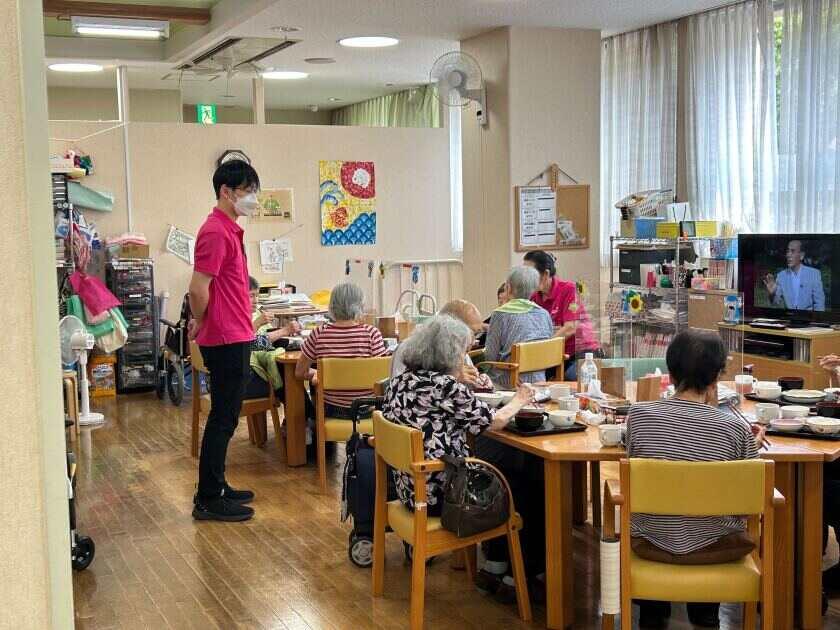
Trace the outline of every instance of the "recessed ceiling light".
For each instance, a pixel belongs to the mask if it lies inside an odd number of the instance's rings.
[[[103,70],[103,66],[97,64],[83,63],[55,63],[49,65],[48,68],[53,71],[59,72],[78,73],[85,73],[100,72]]]
[[[81,35],[120,38],[160,40],[169,37],[169,23],[165,21],[153,20],[104,18],[71,16],[72,32]]]
[[[331,102],[340,102],[342,99],[335,97],[330,97],[327,99]]]
[[[340,39],[339,44],[346,47],[365,48],[370,48],[387,47],[396,45],[400,42],[396,38],[384,36],[360,36]]]
[[[261,76],[266,79],[273,80],[290,80],[303,79],[309,77],[308,73],[296,71],[269,70],[261,73]]]
[[[307,63],[319,65],[326,64],[331,64],[336,62],[335,58],[325,57],[311,57],[303,60]]]
[[[388,87],[393,87],[396,85],[393,83],[386,83],[385,86]]]

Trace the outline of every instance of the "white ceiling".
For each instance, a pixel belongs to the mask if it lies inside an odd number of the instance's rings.
[[[283,37],[271,27],[292,26],[302,29],[290,36],[303,41],[260,63],[280,69],[309,71],[310,78],[299,81],[266,81],[266,104],[271,108],[300,108],[313,104],[328,109],[428,81],[429,68],[439,55],[458,48],[459,41],[501,26],[516,26],[596,29],[607,35],[665,21],[720,5],[722,0],[307,0],[279,0],[265,3],[266,8],[239,21],[228,19],[214,31],[201,48],[229,36]],[[228,91],[223,77],[213,82],[185,80],[182,84],[184,102],[250,105],[250,80],[234,77],[228,90],[236,98],[222,98]],[[181,58],[177,55],[161,62],[136,61],[128,79],[131,87],[151,89],[178,89],[177,75],[167,81],[161,80]],[[342,36],[387,34],[401,39],[399,46],[382,49],[346,49],[336,43]],[[60,75],[50,71],[47,84],[87,87],[113,87],[113,75]],[[223,0],[214,9],[214,20],[224,12],[229,19],[235,0]],[[302,61],[309,57],[335,57],[335,65],[311,65]],[[88,43],[91,55],[107,62],[107,53]],[[81,55],[86,54],[83,42],[78,44]],[[121,60],[132,64],[121,49]],[[341,103],[329,102],[329,97],[341,98]]]

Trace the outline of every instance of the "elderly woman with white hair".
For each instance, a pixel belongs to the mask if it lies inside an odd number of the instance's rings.
[[[311,367],[321,358],[359,358],[384,356],[387,352],[381,333],[375,328],[360,321],[364,311],[364,295],[360,287],[350,282],[337,285],[331,292],[329,311],[332,322],[312,331],[303,344],[301,350],[301,356],[296,365],[296,376],[300,379],[305,379],[315,384],[317,380],[317,371]],[[373,396],[373,390],[324,390],[325,411],[327,416],[335,418],[350,418],[350,407],[356,398]]]
[[[505,426],[523,406],[532,400],[534,390],[528,385],[521,386],[508,404],[496,411],[477,399],[469,387],[458,380],[465,354],[472,341],[472,331],[461,321],[449,316],[438,315],[416,329],[403,345],[402,357],[407,370],[390,379],[383,407],[384,416],[395,423],[418,429],[422,432],[426,458],[438,458],[445,454],[464,457],[469,455],[467,434],[477,435],[489,428],[497,430]],[[439,516],[443,501],[443,474],[433,473],[428,477],[427,486],[428,514]],[[412,476],[396,471],[395,478],[398,498],[412,510],[414,491]]]
[[[505,283],[507,297],[507,301],[496,309],[491,316],[485,346],[485,357],[487,361],[508,362],[513,344],[548,339],[553,336],[553,325],[550,313],[529,299],[539,286],[539,274],[534,268],[527,266],[517,266],[512,269]],[[502,370],[493,368],[489,374],[494,383],[500,387],[510,387],[509,374]],[[546,377],[544,371],[520,373],[520,381],[531,383],[544,381]]]

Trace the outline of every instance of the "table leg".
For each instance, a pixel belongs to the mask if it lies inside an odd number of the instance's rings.
[[[306,430],[304,382],[295,376],[295,365],[290,363],[283,363],[284,392],[285,396],[284,405],[284,413],[286,432],[287,464],[291,466],[301,466],[306,464],[306,445],[305,440]]]
[[[803,630],[817,629],[822,627],[821,601],[822,587],[822,535],[823,477],[823,462],[808,462],[800,464],[799,489],[799,519],[797,531],[797,563],[800,609],[800,623]]]
[[[572,477],[573,525],[578,526],[584,524],[587,517],[588,507],[587,484],[587,466],[586,462],[572,462]]]
[[[264,446],[267,440],[267,419],[266,412],[261,412],[250,416],[251,424],[254,435],[254,441],[256,445],[261,447]]]
[[[547,592],[546,615],[546,627],[553,629],[564,629],[572,625],[574,611],[573,598],[572,509],[571,487],[572,479],[572,462],[566,462],[545,460],[544,466],[545,472],[546,562],[546,588]]]
[[[774,596],[773,601],[775,622],[779,628],[793,628],[793,612],[795,561],[795,520],[797,499],[796,494],[796,470],[794,462],[775,462],[775,487],[785,496],[785,505],[776,509],[774,524]]]
[[[602,524],[602,506],[601,489],[600,466],[600,462],[596,461],[592,461],[589,465],[590,469],[590,497],[592,508],[592,512],[593,516],[592,521],[593,526],[596,530],[601,528]]]

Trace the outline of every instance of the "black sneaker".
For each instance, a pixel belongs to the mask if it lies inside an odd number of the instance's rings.
[[[707,628],[718,628],[720,624],[719,619],[719,604],[709,603],[688,603],[687,606],[688,617],[691,624],[698,627]]]
[[[236,490],[226,483],[222,493],[225,498],[240,504],[246,504],[252,502],[255,496],[254,492],[249,490]]]
[[[235,522],[248,520],[253,517],[254,513],[253,509],[247,506],[242,505],[223,496],[209,500],[200,500],[196,503],[192,513],[195,520],[214,520],[231,522]]]

